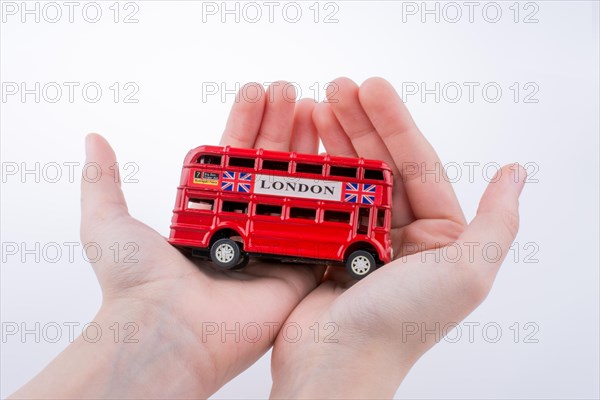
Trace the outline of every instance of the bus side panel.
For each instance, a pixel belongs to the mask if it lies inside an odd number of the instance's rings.
[[[239,233],[244,240],[247,236],[248,228],[248,224],[249,218],[247,214],[243,214],[225,213],[223,212],[218,215],[215,231],[216,232],[222,229],[231,229]]]
[[[214,225],[215,216],[214,213],[203,211],[195,211],[188,210],[184,211],[175,211],[173,221],[171,228],[171,233],[170,242],[179,245],[184,246],[204,248],[208,247],[209,235]]]
[[[285,225],[280,217],[255,216],[251,219],[247,242],[247,246],[246,250],[249,252],[269,254],[280,254],[285,247],[285,241],[282,235],[282,231],[285,229]]]
[[[297,222],[293,222],[289,219],[284,222],[280,219],[262,218],[255,217],[252,221],[250,226],[247,252],[252,252],[294,258],[309,258],[343,261],[343,250],[351,232],[349,224],[325,224]]]
[[[287,257],[294,258],[321,258],[319,249],[321,236],[319,232],[319,225],[314,221],[309,220],[289,219],[280,225],[276,234],[278,237],[277,250],[277,254]]]
[[[351,234],[352,230],[350,224],[342,223],[335,223],[330,222],[319,224],[318,230],[314,240],[318,243],[318,251],[317,258],[326,259],[330,259],[339,261],[343,261],[343,251],[347,244],[351,239]]]

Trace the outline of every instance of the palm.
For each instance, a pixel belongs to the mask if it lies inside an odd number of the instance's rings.
[[[223,273],[212,269],[204,262],[194,263],[169,244],[163,237],[149,227],[127,215],[119,215],[94,226],[91,230],[84,224],[82,235],[84,243],[96,242],[103,250],[110,249],[101,259],[94,263],[94,267],[106,296],[154,304],[161,309],[168,308],[170,320],[203,342],[216,360],[224,366],[237,364],[236,370],[227,370],[231,376],[219,377],[225,380],[230,379],[254,361],[269,348],[273,339],[267,333],[269,323],[281,324],[306,292],[314,287],[316,280],[313,270],[307,267],[290,269],[280,265],[268,265],[264,263],[252,263],[242,272],[227,271]],[[248,337],[236,341],[235,334],[230,334],[222,341],[221,332],[225,329]],[[264,331],[260,339],[255,342],[256,330],[249,329],[250,324],[258,324]],[[117,254],[115,244],[121,249]]]

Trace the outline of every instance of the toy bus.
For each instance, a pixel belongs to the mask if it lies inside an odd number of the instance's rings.
[[[392,190],[393,179],[390,168],[382,161],[300,153],[215,146],[200,146],[190,151],[185,158],[171,223],[169,242],[174,246],[191,249],[194,255],[209,257],[219,269],[242,269],[253,255],[288,261],[334,264],[343,263],[351,276],[359,280],[392,259],[390,234]]]

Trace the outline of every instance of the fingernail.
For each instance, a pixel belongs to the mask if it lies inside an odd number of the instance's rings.
[[[527,174],[526,170],[518,163],[515,163],[510,166],[511,173],[511,177],[510,179],[519,196],[523,189],[526,180]]]

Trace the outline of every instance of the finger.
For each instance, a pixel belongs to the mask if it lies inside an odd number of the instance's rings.
[[[296,93],[294,86],[284,81],[277,81],[270,85],[267,91],[265,109],[262,121],[254,147],[257,148],[263,148],[272,150],[289,151],[292,132]]]
[[[328,154],[336,156],[353,157],[359,157],[350,140],[339,123],[328,103],[319,103],[315,105],[312,117],[315,127],[322,142]]]
[[[449,182],[442,175],[443,169],[436,153],[432,147],[421,133],[412,119],[406,107],[392,86],[385,80],[381,78],[370,78],[361,85],[359,92],[360,103],[388,149],[392,150],[392,155],[395,165],[400,171],[412,209],[417,219],[429,218],[434,219],[449,219],[465,225],[465,219],[455,194]],[[431,171],[436,168],[440,170],[440,174],[436,176],[424,175],[424,171]]]
[[[475,251],[467,253],[463,251],[465,264],[470,267],[468,273],[474,273],[478,276],[484,275],[490,285],[516,236],[519,226],[518,199],[524,185],[526,177],[526,170],[516,163],[502,168],[488,186],[480,202],[476,216],[459,239],[462,249],[475,248]]]
[[[327,94],[332,110],[349,138],[360,157],[385,161],[391,169],[394,177],[393,195],[394,203],[394,211],[392,217],[392,227],[404,226],[413,222],[414,218],[403,183],[400,177],[400,173],[392,155],[377,132],[359,101],[359,88],[353,81],[347,78],[338,78],[327,88]]]
[[[220,142],[221,145],[229,145],[235,147],[248,148],[252,148],[256,140],[263,116],[265,105],[265,94],[263,86],[257,83],[247,83],[237,93],[235,102],[231,109],[225,129]]]
[[[343,129],[360,157],[371,159],[385,161],[390,167],[394,175],[397,176],[399,172],[390,153],[375,129],[364,110],[359,101],[359,88],[357,84],[350,79],[342,77],[334,80],[327,88],[327,97],[332,110]]]
[[[312,114],[315,107],[315,102],[313,99],[305,98],[296,103],[294,114],[292,135],[291,139],[290,150],[300,153],[311,154],[315,154],[318,152],[319,140],[316,128],[312,120]]]
[[[81,190],[82,226],[89,224],[94,224],[120,216],[128,215],[127,206],[121,188],[115,154],[105,138],[97,134],[90,134],[85,138],[86,152],[86,166],[82,175]]]

